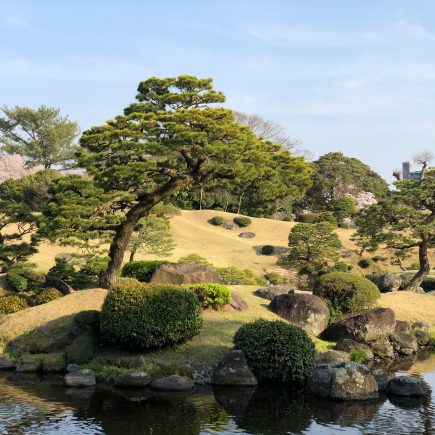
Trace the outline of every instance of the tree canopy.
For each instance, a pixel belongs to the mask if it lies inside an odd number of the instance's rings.
[[[391,191],[391,193],[377,204],[361,211],[356,220],[358,229],[354,239],[363,249],[374,250],[383,245],[397,256],[403,256],[412,249],[418,249],[420,268],[406,288],[410,290],[416,290],[429,272],[430,268],[428,252],[435,246],[435,170],[427,170],[423,179],[419,180],[403,180],[395,182],[396,190]]]
[[[108,268],[101,281],[102,286],[109,287],[122,264],[124,253],[132,235],[140,220],[149,213],[155,205],[191,185],[205,185],[215,180],[232,180],[239,179],[248,185],[256,183],[262,188],[273,185],[284,170],[289,174],[287,183],[275,189],[299,189],[298,185],[309,182],[310,169],[301,157],[293,157],[290,152],[282,147],[258,138],[249,128],[236,122],[231,111],[215,105],[224,102],[225,98],[223,94],[214,90],[211,79],[200,79],[190,76],[181,76],[174,78],[151,78],[139,84],[137,101],[126,108],[123,114],[101,126],[93,127],[83,133],[78,154],[79,165],[86,169],[89,179],[73,176],[59,181],[54,190],[55,195],[45,212],[47,218],[45,231],[68,240],[87,240],[109,236],[112,240],[109,253],[110,260]]]
[[[73,141],[79,133],[78,124],[60,115],[60,110],[51,107],[41,106],[36,109],[18,106],[12,108],[5,106],[2,110],[6,117],[0,119],[0,138],[1,150],[9,154],[19,154],[23,156],[29,166],[42,166],[47,169],[56,166],[66,167],[71,164],[74,159],[76,148]]]

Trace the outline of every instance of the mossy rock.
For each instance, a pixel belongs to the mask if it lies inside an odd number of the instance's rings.
[[[80,364],[84,364],[90,361],[95,354],[98,346],[98,336],[93,330],[89,329],[75,339],[65,350],[66,356],[68,363]]]
[[[42,370],[45,372],[61,372],[65,370],[66,366],[66,359],[64,353],[50,353],[46,354],[33,355],[34,357],[40,359],[42,364]]]

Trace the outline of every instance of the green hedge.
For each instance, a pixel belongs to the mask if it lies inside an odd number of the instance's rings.
[[[285,382],[302,382],[311,374],[315,366],[315,347],[305,331],[298,327],[281,321],[269,321],[261,319],[242,326],[236,333],[234,337],[234,347],[243,351],[250,367],[260,381]]]
[[[121,271],[121,276],[123,277],[134,278],[142,282],[149,282],[151,279],[156,269],[166,262],[157,260],[153,260],[149,261],[135,261],[126,263],[123,267]]]
[[[27,290],[29,283],[27,279],[17,273],[13,272],[8,272],[6,275],[6,280],[8,285],[13,291],[18,292],[22,292],[26,290]]]
[[[235,217],[233,220],[233,222],[237,224],[238,226],[242,227],[246,227],[250,225],[251,225],[252,221],[250,218],[246,217]]]
[[[376,301],[381,295],[379,290],[375,284],[366,278],[344,272],[332,272],[321,276],[315,282],[313,290],[313,294],[325,299],[331,311],[331,317],[334,318],[347,314],[354,313],[372,307]]]
[[[186,287],[193,291],[197,296],[202,308],[205,309],[209,308],[218,309],[223,306],[231,303],[231,293],[229,289],[224,285],[212,283],[205,284],[194,284],[186,285]]]
[[[132,348],[141,349],[157,348],[172,345],[189,339],[198,334],[202,326],[201,308],[197,297],[193,291],[179,286],[167,285],[156,285],[144,284],[134,279],[119,279],[109,292],[104,302],[101,317],[101,333],[105,340]]]
[[[29,307],[27,300],[23,297],[18,295],[8,295],[0,297],[0,314],[3,315],[11,314],[20,311]]]
[[[221,216],[215,216],[211,218],[210,221],[211,224],[217,226],[222,226],[225,222],[224,218]]]

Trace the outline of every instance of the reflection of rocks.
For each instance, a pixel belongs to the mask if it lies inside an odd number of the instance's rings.
[[[214,386],[213,390],[216,400],[225,410],[228,414],[236,418],[243,418],[245,412],[248,405],[249,401],[253,395],[256,389],[255,387],[228,387]]]
[[[168,377],[158,379],[152,382],[150,385],[151,388],[156,390],[163,391],[176,392],[189,391],[193,389],[195,385],[192,379],[185,377],[177,375],[173,375]]]

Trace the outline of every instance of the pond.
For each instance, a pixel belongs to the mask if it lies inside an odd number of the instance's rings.
[[[435,432],[435,402],[433,398],[418,399],[384,398],[378,401],[337,403],[311,398],[302,391],[293,391],[289,388],[263,387],[255,389],[223,388],[218,389],[202,388],[191,394],[174,395],[152,393],[148,391],[124,391],[102,386],[92,389],[66,389],[62,384],[62,376],[41,377],[6,373],[0,377],[0,434],[111,434],[115,435],[152,434],[320,434],[430,434]],[[400,372],[407,372],[419,376],[433,389],[435,385],[435,354],[422,354],[415,362],[406,361],[394,368]]]

